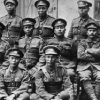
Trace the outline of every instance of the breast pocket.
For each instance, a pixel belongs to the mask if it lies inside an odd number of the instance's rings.
[[[78,33],[79,28],[77,24],[76,24],[72,26],[73,34],[73,35],[77,35]]]

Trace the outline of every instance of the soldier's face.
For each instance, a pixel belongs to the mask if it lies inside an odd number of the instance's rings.
[[[88,14],[89,10],[89,7],[78,7],[78,11],[80,16],[83,17]]]
[[[10,14],[14,13],[16,8],[15,4],[9,2],[9,3],[6,4],[5,7],[8,13]]]
[[[56,55],[51,54],[47,54],[45,57],[46,63],[48,66],[52,66],[53,65],[54,66],[58,56]]]
[[[56,27],[55,25],[54,31],[55,35],[59,37],[63,37],[65,33],[66,30],[64,25],[57,25]]]
[[[24,27],[23,25],[23,30],[27,36],[31,35],[33,31],[33,29],[34,29],[32,25],[25,25]]]
[[[96,37],[97,35],[97,29],[88,29],[87,32],[88,37],[92,39]]]
[[[37,64],[36,63],[33,58],[27,58],[26,57],[25,62],[27,68],[33,67]]]
[[[48,13],[47,12],[48,9],[46,5],[40,5],[42,6],[38,6],[37,9],[38,13],[40,17],[44,16]]]
[[[19,57],[15,57],[17,56],[10,55],[8,59],[10,64],[10,66],[14,67],[18,66],[19,63],[21,58]]]

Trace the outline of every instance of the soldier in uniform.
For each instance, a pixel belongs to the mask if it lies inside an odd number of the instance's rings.
[[[21,66],[19,68],[19,63],[22,57],[23,57],[23,53],[18,49],[14,48],[10,49],[9,49],[7,53],[9,56],[8,60],[9,62],[9,66],[7,67],[2,68],[0,71],[0,100],[29,100],[29,93],[28,95],[27,91],[29,84],[30,80],[28,72]]]
[[[39,51],[40,41],[42,39],[38,36],[31,37],[33,36],[32,35],[34,29],[34,25],[36,21],[34,19],[30,18],[26,18],[22,20],[23,32],[24,30],[25,36],[21,39],[19,41],[19,46],[18,46],[20,49],[21,50],[25,53],[26,53],[25,56],[25,62],[28,58],[29,61],[31,57],[32,58],[31,62],[32,60],[31,64],[32,64],[31,68],[27,68],[30,69],[35,66],[39,59]],[[28,55],[32,54],[31,55],[31,56]]]
[[[22,18],[16,15],[16,8],[18,5],[18,1],[16,0],[4,0],[4,4],[6,9],[8,13],[8,14],[0,18],[0,22],[2,22],[6,27],[3,33],[2,38],[3,39],[7,41],[9,41],[10,45],[13,46],[15,41],[18,41],[20,35],[21,23]]]
[[[25,36],[20,39],[18,44],[19,46],[17,47],[21,48],[19,49],[23,51],[24,54],[28,49],[29,49],[31,41],[32,41],[32,35],[34,27],[34,25],[36,22],[34,19],[30,18],[26,18],[22,20],[22,29],[25,34]]]
[[[86,24],[94,20],[90,17],[89,17],[88,13],[89,11],[89,7],[93,6],[92,5],[91,3],[86,0],[78,0],[77,4],[78,2],[78,9],[79,17],[74,19],[73,20],[71,25],[70,30],[68,34],[68,38],[74,39],[73,40],[73,46],[75,49],[75,51],[74,51],[76,55],[76,57],[75,57],[77,61],[77,46],[81,39],[86,39],[87,37],[85,26]]]
[[[5,27],[0,21],[0,65],[2,64],[5,59],[5,55],[6,51],[10,48],[10,44],[8,42],[1,39],[2,35],[2,31],[6,28]],[[0,67],[0,68],[1,68],[2,67]]]
[[[50,15],[47,14],[48,9],[50,5],[49,1],[45,0],[37,0],[35,3],[35,7],[37,8],[38,14],[39,16],[35,18],[36,22],[35,26],[35,30],[33,34],[34,35],[40,35],[42,37],[52,37],[54,35],[52,31],[52,29],[50,29],[51,25],[55,18],[50,16]],[[46,28],[46,33],[45,31]],[[50,28],[47,28],[48,27]]]
[[[79,62],[77,68],[78,73],[79,71],[80,78],[83,84],[83,86],[86,92],[91,99],[92,100],[100,100],[100,60],[99,62],[100,54],[100,40],[98,34],[98,30],[100,27],[96,22],[92,22],[88,23],[85,27],[87,28],[87,32],[88,38],[86,39],[81,40],[81,41],[78,46],[78,56]],[[95,81],[95,90],[93,87],[91,83],[94,79]]]
[[[34,58],[34,54],[33,53],[28,51],[28,53],[27,51],[24,55],[25,64],[26,68],[29,73],[30,77],[30,85],[28,89],[28,93],[30,94],[30,100],[37,100],[38,99],[38,95],[36,93],[35,78],[35,75],[38,69],[35,67],[36,62],[35,62]]]
[[[64,67],[57,65],[56,66],[56,62],[60,53],[60,51],[57,46],[51,45],[47,45],[49,46],[45,46],[43,50],[45,54],[45,56],[46,64],[36,73],[35,80],[36,88],[36,92],[40,97],[41,98],[44,100],[69,100],[67,99],[73,100],[73,94],[72,85],[70,81],[69,77]]]

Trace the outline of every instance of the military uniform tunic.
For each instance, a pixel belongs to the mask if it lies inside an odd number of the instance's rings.
[[[36,17],[35,20],[36,20],[35,27],[35,32],[34,30],[33,35],[39,35],[43,37],[50,37],[54,35],[53,33],[47,34],[49,33],[42,33],[43,31],[43,26],[51,26],[52,22],[56,19],[52,17],[48,15],[47,14],[46,20],[45,18],[42,22],[39,17]]]
[[[18,41],[20,35],[21,23],[22,18],[14,14],[15,15],[9,16],[11,15],[6,15],[0,18],[0,22],[2,22],[6,27],[6,28],[3,33],[2,35],[2,39],[6,40],[10,40],[10,42],[12,38],[12,41]]]
[[[27,91],[29,84],[30,80],[29,75],[25,69],[18,67],[19,68],[15,71],[14,72],[8,69],[10,68],[7,67],[5,67],[1,69],[0,72],[0,98],[7,97],[8,95],[15,94],[16,97],[18,97],[25,92],[27,92]],[[24,96],[25,98],[25,95]]]
[[[32,40],[32,37],[29,37],[26,36],[22,37],[19,41],[18,47],[23,51],[24,54],[30,47],[30,44]]]
[[[73,19],[70,30],[68,36],[68,37],[73,39],[74,40],[81,41],[79,40],[83,39],[87,38],[86,31],[87,31],[85,27],[85,25],[92,21],[94,21],[92,18],[87,15],[84,19],[80,17]]]
[[[77,46],[81,39],[86,39],[87,38],[86,31],[87,31],[85,27],[85,25],[92,21],[94,21],[92,18],[87,15],[84,19],[80,17],[73,19],[70,29],[69,33],[68,34],[68,38],[74,39],[73,40],[73,48],[75,48],[75,51],[74,51],[76,55],[76,59],[77,57]]]
[[[43,65],[43,68],[39,70],[36,74],[35,80],[36,88],[36,93],[42,98],[46,100],[50,100],[53,96],[55,96],[59,95],[61,99],[62,98],[65,96],[69,96],[69,94],[72,98],[72,85],[70,81],[67,73],[65,69],[62,67],[54,65],[55,66],[56,66],[54,70],[52,70],[45,65],[44,67]]]

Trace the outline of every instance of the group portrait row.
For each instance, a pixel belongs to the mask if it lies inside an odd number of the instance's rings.
[[[70,29],[66,38],[65,36],[67,23],[67,19],[59,18],[54,18],[48,14],[48,10],[50,6],[50,1],[44,0],[39,0],[35,1],[34,5],[39,15],[35,18],[22,18],[16,14],[16,9],[18,5],[18,0],[4,0],[4,6],[7,11],[7,15],[1,17],[0,20],[0,100],[100,100],[100,26],[99,22],[89,16],[89,12],[91,7],[92,7],[92,3],[87,0],[78,0],[77,4],[78,8],[79,17],[73,19],[71,23]]]

